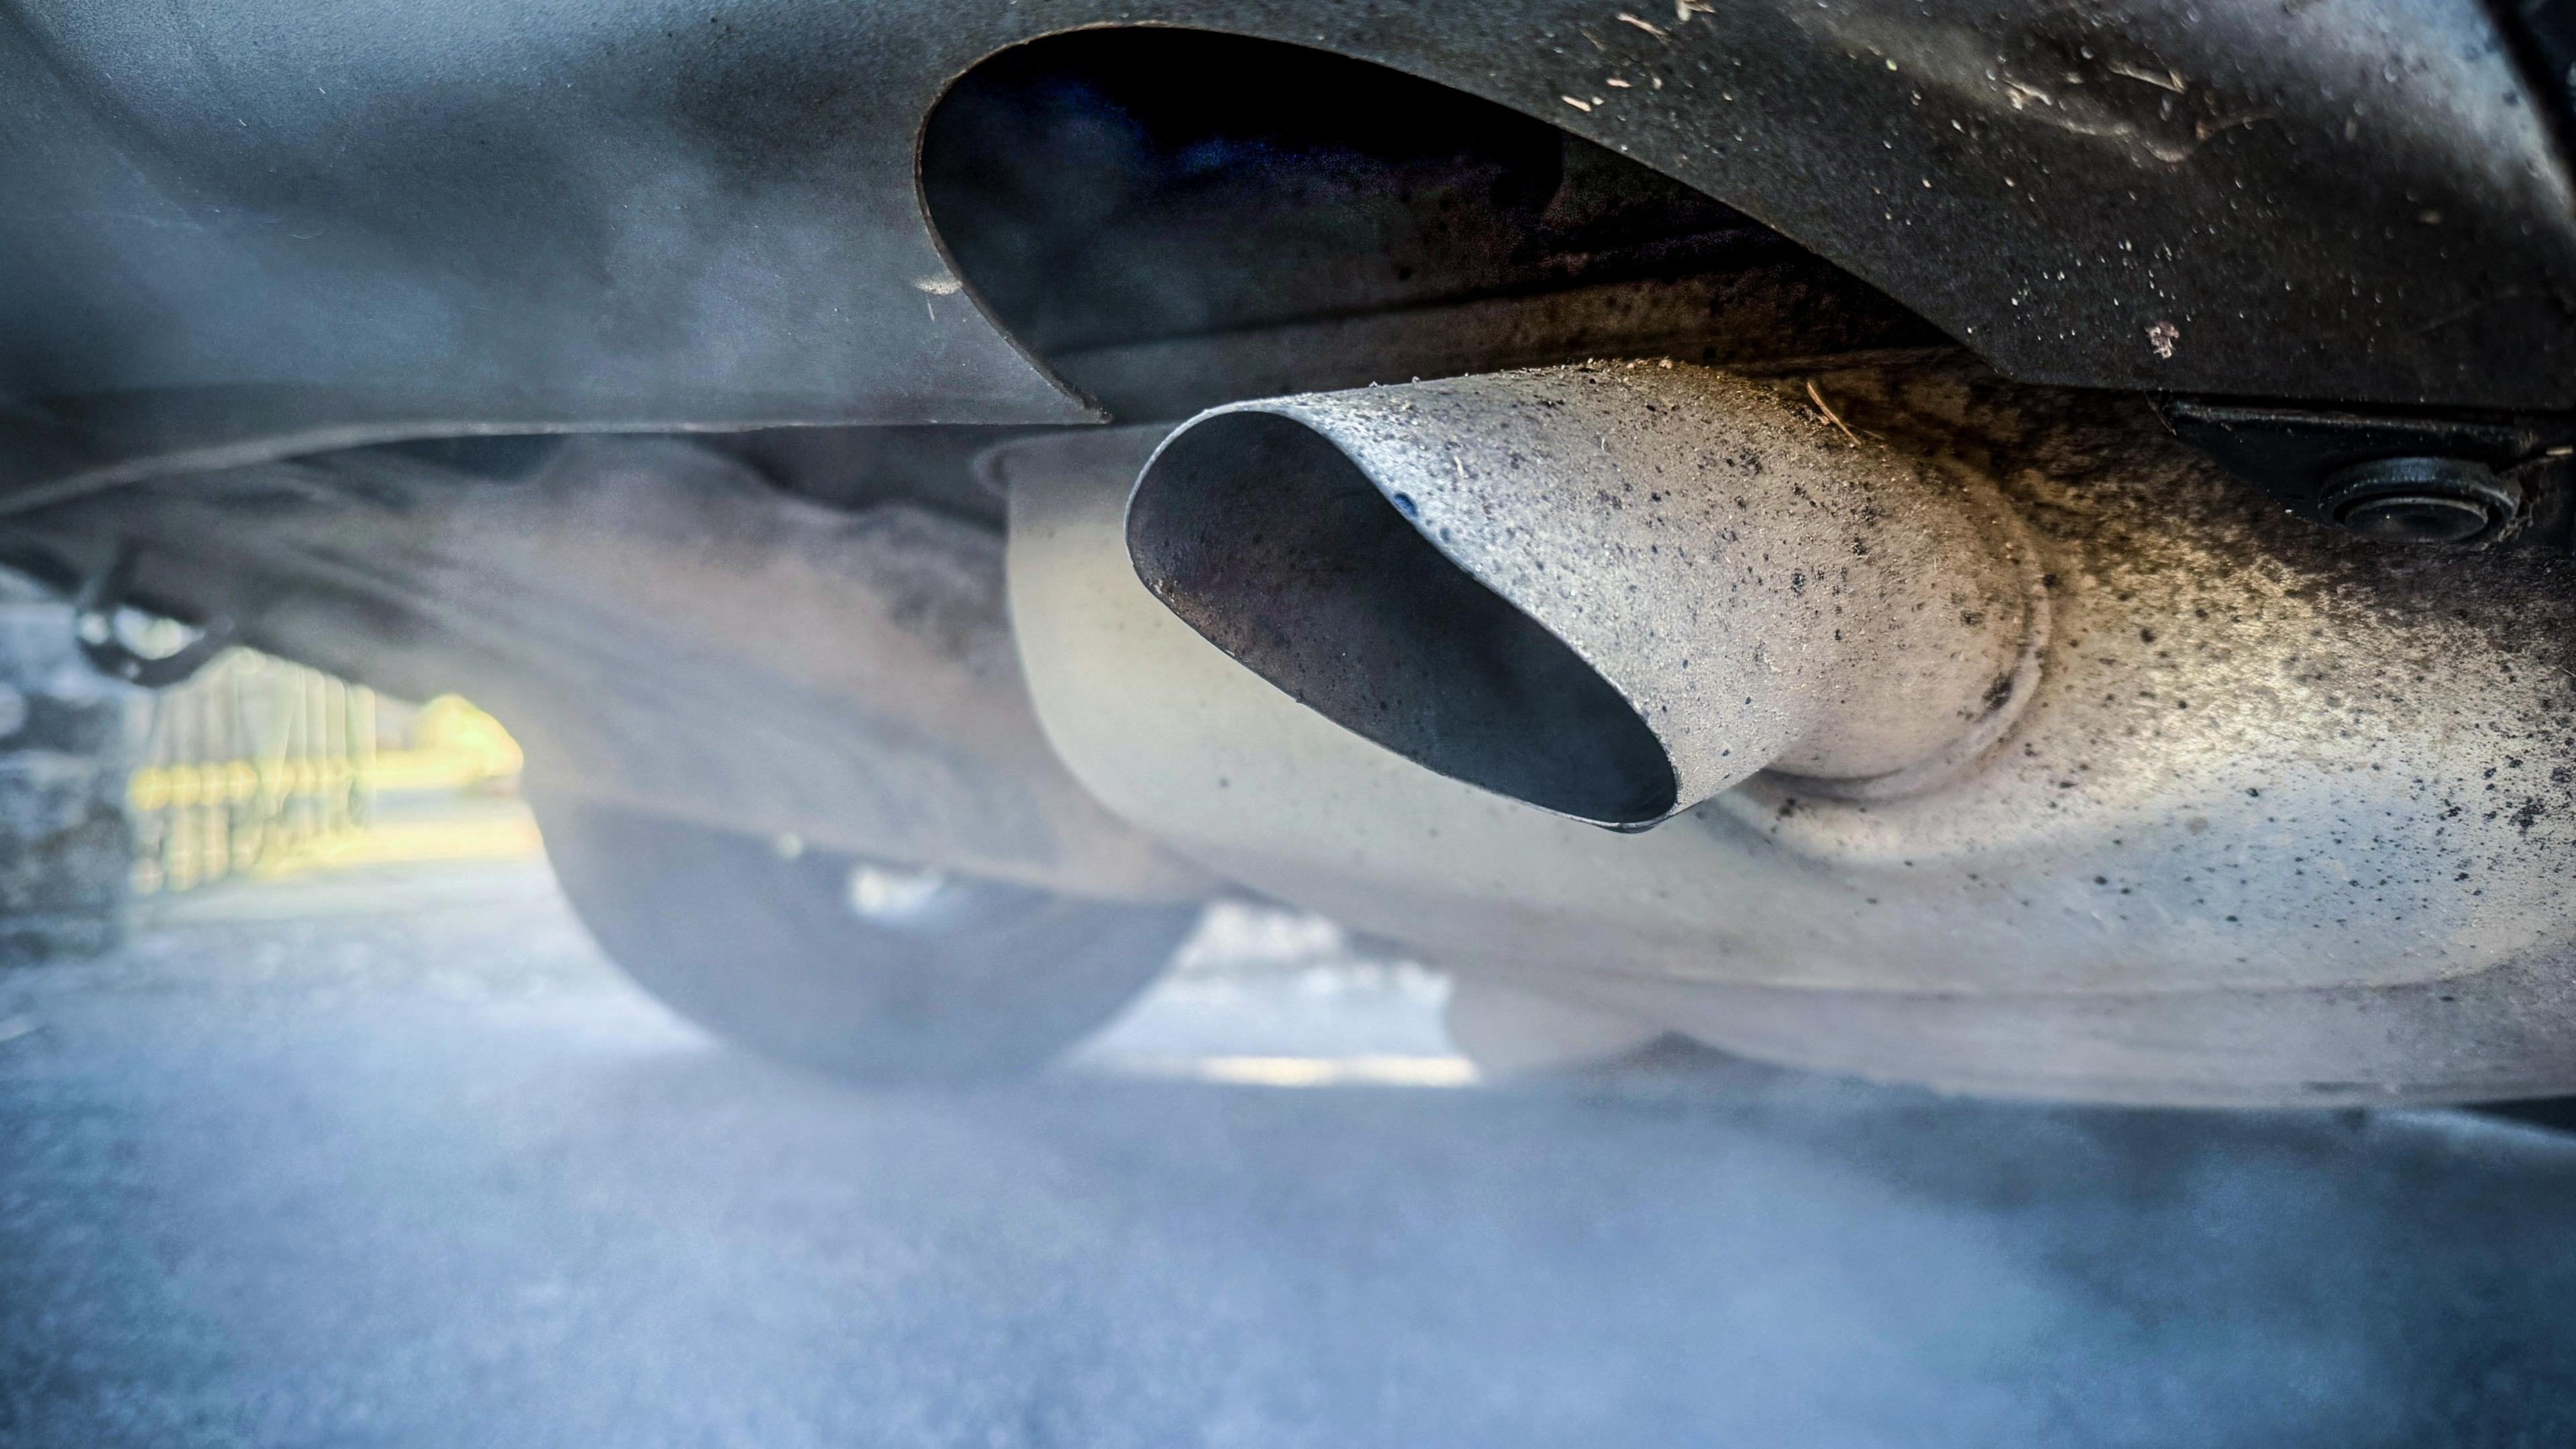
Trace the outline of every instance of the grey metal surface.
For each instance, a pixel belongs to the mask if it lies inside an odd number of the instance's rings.
[[[1644,829],[1766,771],[1883,797],[1929,789],[2003,735],[2035,690],[2049,607],[2033,542],[1985,478],[1907,456],[1739,376],[1668,360],[1549,368],[1233,404],[1193,419],[1159,443],[1129,499],[1124,534],[1140,578],[1158,599],[1231,657],[1343,726],[1442,774],[1595,824]]]
[[[117,7],[21,2],[0,13],[0,243],[14,269],[0,312],[0,483],[49,491],[389,437],[523,429],[725,427],[797,422],[1066,422],[1085,415],[963,296],[919,203],[914,140],[944,87],[986,55],[1045,33],[1101,23],[1189,24],[1331,50],[1444,82],[1561,126],[1690,183],[1874,283],[2017,376],[2098,386],[2547,408],[2571,401],[2576,223],[2546,125],[2486,13],[2470,0],[2336,0],[2302,7],[2161,0],[2109,9],[2007,0],[1934,16],[1888,0],[1688,5],[1661,19],[1565,0],[1473,7],[1248,0],[1091,0],[1036,6],[607,3],[245,3],[143,20]]]
[[[361,1443],[395,1448],[629,1445],[1243,1446],[1796,1444],[1855,1449],[2286,1445],[2410,1449],[2561,1443],[2576,1434],[2574,1149],[2566,1138],[2444,1115],[2205,1116],[1983,1106],[1841,1085],[1703,1075],[1553,1089],[1280,1091],[1084,1074],[972,1095],[844,1092],[731,1057],[659,1014],[590,954],[532,866],[398,885],[349,879],[384,914],[164,926],[112,964],[0,979],[0,1440],[34,1449]],[[1425,1010],[1399,995],[1308,990],[1299,975],[1231,980],[1278,1052],[1271,986],[1316,1009],[1305,1048],[1405,1037],[1369,1023]],[[1224,1051],[1225,1023],[1198,1012],[1192,1039]]]
[[[2001,387],[1980,373],[1851,370],[1816,379],[1854,428],[1934,453],[2024,460],[1998,480],[2033,531],[2050,580],[2053,621],[2038,694],[2003,740],[1947,785],[1903,800],[1844,799],[1764,776],[1644,835],[1614,836],[1443,778],[1302,708],[1191,631],[1144,590],[1124,556],[1123,499],[1151,433],[1022,444],[1002,455],[1012,486],[1011,597],[1016,633],[1047,734],[1083,783],[1111,808],[1230,877],[1453,964],[1679,1029],[1748,1056],[1984,1091],[2155,1102],[2365,1102],[2542,1094],[2576,1088],[2568,862],[2576,858],[2575,679],[2576,571],[2546,555],[2398,553],[2282,515],[2163,434],[2139,406]]]
[[[1038,731],[1007,632],[999,539],[993,529],[905,503],[841,512],[783,493],[738,460],[679,438],[567,440],[524,476],[485,478],[382,451],[354,452],[169,482],[55,511],[24,539],[77,566],[126,549],[139,598],[176,597],[232,621],[242,641],[412,699],[462,692],[496,713],[525,745],[532,782],[559,793],[639,807],[751,834],[786,835],[885,860],[943,866],[1091,895],[1195,899],[1214,883],[1102,810],[1061,768]]]

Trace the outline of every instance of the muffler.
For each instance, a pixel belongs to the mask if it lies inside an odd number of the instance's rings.
[[[2365,542],[2283,515],[2137,415],[2110,428],[2100,399],[1992,386],[1961,360],[1837,374],[1822,396],[1933,457],[2012,458],[1990,485],[2031,528],[2026,546],[2001,510],[1985,540],[2047,583],[2045,669],[2014,663],[2011,732],[1930,788],[1880,795],[1958,757],[1831,786],[1774,771],[1650,832],[1614,834],[1433,771],[1300,704],[1177,617],[1142,581],[1128,545],[1137,480],[1164,429],[1067,430],[1008,443],[990,462],[1009,495],[1008,579],[1014,637],[1045,734],[1082,786],[1144,833],[1258,895],[1315,910],[1457,972],[1684,1032],[1743,1056],[1960,1090],[2132,1102],[2309,1105],[2491,1099],[2576,1088],[2576,911],[2565,890],[2576,848],[2569,671],[2576,656],[2576,587],[2545,551],[2466,553],[2394,567]],[[1875,465],[1790,392],[1788,414],[1838,467],[1820,484],[1730,487],[1692,550],[1708,607],[1728,602],[1728,568],[1764,563],[1742,514],[1825,514]],[[1926,474],[1866,484],[1882,513],[1932,498],[1859,534],[1877,559],[1923,531],[1976,558],[1943,520],[1983,519],[1987,484],[1937,461]],[[1599,585],[1554,572],[1519,611],[1572,654]],[[1357,515],[1402,517],[1373,483]],[[1629,496],[1567,468],[1561,485]],[[1281,608],[1266,621],[1282,634],[1306,617]],[[1439,569],[1466,571],[1429,539]],[[1738,444],[1708,446],[1721,469]]]
[[[1998,737],[2033,690],[2046,613],[2037,563],[2009,509],[1979,480],[1860,438],[1826,414],[1725,372],[1666,362],[1562,367],[1240,403],[1204,413],[1167,437],[1141,472],[1126,513],[1126,542],[1140,580],[1197,633],[1296,700],[1355,733],[1440,774],[1577,819],[1626,831],[1650,827],[1765,770],[1807,779],[1819,793],[1890,795],[1925,787]]]

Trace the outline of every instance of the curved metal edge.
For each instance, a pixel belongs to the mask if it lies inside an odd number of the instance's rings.
[[[2576,229],[2563,170],[2490,18],[2467,0],[2353,0],[2298,12],[2150,3],[2108,18],[2023,0],[1938,25],[1895,3],[1745,3],[1638,27],[1569,0],[1515,0],[1504,10],[1331,12],[1234,0],[959,13],[918,0],[853,10],[756,0],[713,27],[646,4],[603,33],[596,10],[564,2],[424,16],[404,57],[408,96],[353,59],[381,52],[383,14],[367,5],[318,12],[281,4],[241,6],[183,57],[151,31],[88,26],[77,13],[5,32],[0,87],[25,96],[44,143],[0,131],[0,184],[26,201],[0,235],[48,285],[0,334],[15,400],[0,455],[18,483],[104,485],[228,454],[236,463],[312,445],[317,415],[381,441],[478,427],[655,429],[900,421],[1082,421],[1084,412],[969,304],[942,315],[913,272],[944,257],[919,203],[917,131],[949,80],[1003,49],[1062,30],[1117,23],[1196,26],[1320,47],[1451,85],[1571,129],[1736,205],[1888,290],[2025,380],[2198,392],[2549,407],[2576,401]],[[803,263],[823,292],[720,295],[760,268],[687,271],[665,310],[740,305],[723,375],[683,325],[652,391],[617,393],[578,344],[611,256],[582,249],[685,161],[739,213],[711,236],[738,242],[810,212],[867,241],[867,278],[820,254]],[[806,123],[811,177],[763,151],[780,105],[741,91],[747,47],[776,60],[764,88],[778,96],[863,96],[902,133]],[[525,232],[543,243],[482,258],[388,217],[445,186],[497,236]],[[2093,91],[2053,97],[2020,73],[2081,40]],[[2355,86],[2384,97],[2383,67],[2421,68],[2407,106],[2346,118]],[[501,50],[564,83],[503,86],[481,58]],[[355,335],[411,364],[381,377],[335,351]],[[1934,235],[1974,238],[1989,264],[1962,274]],[[2008,58],[1971,73],[1944,60],[1971,39]],[[554,362],[531,362],[521,344],[549,331],[571,340]],[[540,165],[554,136],[584,142],[560,175]],[[494,135],[519,138],[526,155],[473,161]],[[635,89],[644,73],[671,76],[654,110]],[[472,311],[446,308],[462,278],[477,278]],[[143,300],[163,310],[152,327],[119,318]],[[420,102],[442,124],[387,126]],[[67,356],[109,371],[61,376]],[[262,277],[260,309],[233,306]],[[191,124],[220,110],[241,127]]]
[[[2046,567],[2031,529],[1989,479],[1945,460],[1943,467],[1959,486],[1964,500],[1979,514],[1989,541],[2000,539],[2022,583],[2026,610],[2022,645],[2010,675],[2011,689],[2003,704],[1930,758],[1882,776],[1845,780],[1766,770],[1712,800],[1716,805],[1753,823],[1768,823],[1784,798],[1823,798],[1857,802],[1894,800],[1931,791],[1973,768],[1979,760],[2009,736],[2039,692],[2044,657],[2050,637],[2051,611]]]

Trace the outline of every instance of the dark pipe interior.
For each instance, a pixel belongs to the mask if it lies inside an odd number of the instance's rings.
[[[920,151],[922,197],[962,280],[1018,341],[1125,421],[1177,418],[1242,398],[1643,352],[1717,362],[1937,342],[1940,336],[1883,296],[1740,213],[1632,159],[1489,101],[1358,60],[1280,42],[1159,26],[1086,29],[1040,39],[992,56],[959,79],[926,120]],[[1736,290],[1724,312],[1692,317],[1670,310],[1650,284],[1697,277],[1769,280]],[[1442,307],[1472,300],[1524,322],[1466,350]],[[1638,286],[1622,308],[1551,303],[1574,288]],[[1370,347],[1350,357],[1321,324],[1373,318]],[[1155,350],[1159,366],[1102,369],[1126,349]],[[1266,332],[1273,345],[1230,349],[1224,341]]]
[[[963,276],[1023,343],[1042,356],[1146,338],[1184,336],[1627,276],[1677,274],[1795,251],[1761,224],[1635,162],[1500,106],[1371,64],[1278,42],[1160,27],[1087,29],[1030,43],[988,59],[956,84],[927,121],[922,147],[923,195]]]
[[[1677,780],[1658,741],[1621,695],[1556,636],[1442,556],[1334,444],[1292,419],[1247,411],[1212,416],[1175,435],[1142,476],[1126,519],[1129,550],[1143,583],[1200,634],[1302,703],[1354,732],[1439,773],[1570,816],[1614,826],[1636,826],[1664,818],[1676,802]]]

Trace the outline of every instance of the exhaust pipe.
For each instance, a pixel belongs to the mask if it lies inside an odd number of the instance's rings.
[[[1669,362],[1562,367],[1241,403],[1205,412],[1166,438],[1143,469],[1129,503],[1125,536],[1139,578],[1163,604],[1228,655],[1335,723],[1436,772],[1567,816],[1624,831],[1652,826],[1765,770],[1806,777],[1834,794],[1893,795],[1925,787],[1999,737],[2033,686],[2046,609],[2034,555],[2002,501],[1980,483],[1862,440],[1743,378]]]

